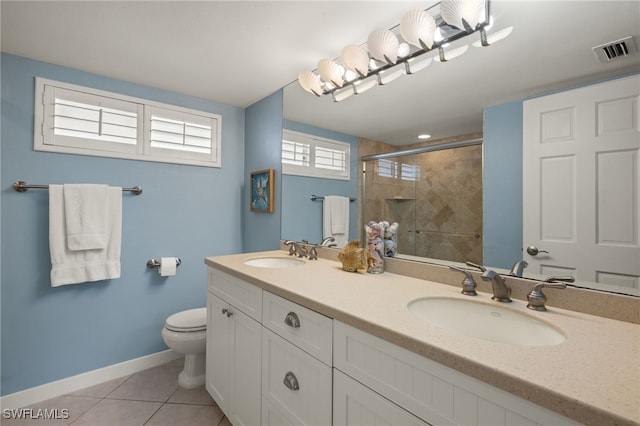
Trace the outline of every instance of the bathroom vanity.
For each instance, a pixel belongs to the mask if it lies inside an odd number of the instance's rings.
[[[519,425],[640,424],[640,325],[552,307],[544,313],[528,310],[524,301],[515,299],[510,305],[491,301],[491,295],[480,291],[477,297],[462,296],[460,287],[387,272],[381,274],[349,273],[342,271],[338,262],[326,259],[298,261],[281,250],[205,258],[208,271],[208,303],[206,388],[233,424],[295,425],[304,424],[334,425],[403,424]],[[407,307],[413,302],[426,299],[457,302],[472,301],[486,307],[496,306],[490,313],[498,317],[512,314],[559,333],[561,340],[530,339],[524,343],[496,342],[491,336],[468,334],[429,323]]]

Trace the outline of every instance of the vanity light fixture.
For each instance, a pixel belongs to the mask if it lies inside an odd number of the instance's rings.
[[[508,36],[514,27],[510,27],[489,35],[487,31],[493,22],[490,17],[489,0],[443,0],[426,9],[413,9],[404,14],[399,24],[390,29],[377,29],[370,33],[366,44],[360,46],[352,44],[345,47],[337,60],[323,59],[319,61],[316,72],[304,71],[298,75],[299,82],[306,91],[319,97],[330,94],[337,103],[355,94],[361,94],[375,86],[387,84],[403,75],[413,74],[427,67],[434,61],[445,63],[467,52],[467,45],[449,49],[451,43],[477,32],[480,34],[480,40],[472,44],[483,47],[488,46]]]
[[[465,45],[458,48],[450,50],[445,52],[443,45],[438,48],[438,56],[434,57],[434,60],[438,62],[446,62],[456,58],[460,56],[466,52],[468,48],[468,45]]]

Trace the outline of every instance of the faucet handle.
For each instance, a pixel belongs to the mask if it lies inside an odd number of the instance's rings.
[[[284,243],[284,244],[289,246],[289,255],[291,256],[296,254],[296,246],[295,241],[291,240],[286,240]]]
[[[309,260],[317,260],[318,256],[317,249],[319,246],[315,245],[312,245],[310,249],[309,254],[308,256]]]
[[[477,296],[476,290],[477,285],[473,277],[469,271],[465,269],[456,267],[451,265],[448,269],[464,273],[466,275],[462,282],[462,294],[472,296]]]
[[[569,276],[565,277],[552,277],[554,276],[546,278],[543,282],[540,282],[534,286],[527,296],[528,301],[527,308],[539,311],[546,311],[547,309],[545,305],[546,301],[546,296],[542,291],[543,288],[555,288],[562,289],[566,288],[566,282],[574,282],[575,278]]]
[[[477,269],[484,273],[485,272],[488,270],[483,266],[472,262],[467,261],[466,264],[466,265]]]

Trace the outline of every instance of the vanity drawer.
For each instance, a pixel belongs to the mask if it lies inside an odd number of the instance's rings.
[[[264,290],[263,301],[263,325],[326,364],[332,366],[332,319],[268,292]]]
[[[266,408],[272,411],[271,416],[277,414],[286,418],[288,423],[299,425],[330,425],[332,418],[332,369],[271,331],[263,327],[262,389],[263,399],[269,404]],[[263,415],[267,414],[263,408]]]
[[[208,267],[208,291],[214,294],[260,323],[262,319],[262,290],[261,288],[246,282],[239,278],[214,268]]]

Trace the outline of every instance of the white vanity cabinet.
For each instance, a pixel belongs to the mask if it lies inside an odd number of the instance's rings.
[[[233,425],[342,425],[361,426],[375,424],[412,425],[575,426],[579,423],[361,330],[307,308],[215,268],[208,268],[208,303],[206,388]]]
[[[400,407],[338,370],[334,368],[333,415],[333,426],[359,426],[382,425],[404,425],[411,426],[418,425],[423,426],[427,424]]]
[[[262,424],[275,426],[284,424],[303,425],[330,425],[332,409],[332,319],[265,291],[263,295],[263,332],[262,395],[263,399],[262,412]]]
[[[206,388],[234,426],[260,424],[261,406],[261,332],[262,290],[235,277],[209,267],[208,278],[207,311]]]
[[[355,425],[367,423],[381,416],[391,424],[397,422],[412,424],[454,425],[531,426],[538,425],[575,426],[579,423],[435,362],[334,319],[334,364],[336,372],[334,380],[334,425],[343,424]],[[339,370],[354,379],[355,383],[338,379]],[[406,421],[398,420],[401,415],[408,416]],[[375,391],[374,395],[365,396],[371,390]],[[400,407],[410,413],[400,412]]]

